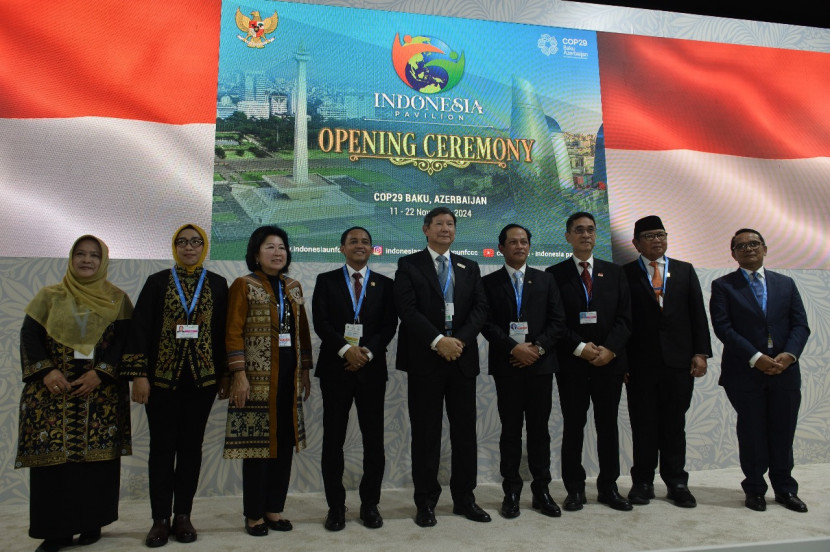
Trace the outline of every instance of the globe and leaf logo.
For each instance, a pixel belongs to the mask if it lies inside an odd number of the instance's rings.
[[[452,50],[448,45],[438,38],[426,35],[418,36],[405,35],[401,41],[400,35],[396,34],[392,49],[392,60],[394,68],[401,81],[417,92],[425,94],[433,94],[451,89],[460,82],[463,75],[465,64],[464,54]]]

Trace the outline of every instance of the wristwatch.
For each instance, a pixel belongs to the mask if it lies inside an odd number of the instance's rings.
[[[545,350],[538,341],[534,343],[535,345],[538,349],[539,355],[542,356],[545,354]]]

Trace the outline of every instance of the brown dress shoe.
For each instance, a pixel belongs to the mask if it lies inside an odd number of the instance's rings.
[[[145,542],[146,546],[152,548],[164,546],[168,542],[170,531],[170,523],[169,519],[159,519],[154,520],[152,528],[148,533]]]
[[[194,542],[197,537],[197,533],[190,520],[189,514],[176,514],[173,521],[172,532],[175,533],[176,540],[181,543],[187,543]]]

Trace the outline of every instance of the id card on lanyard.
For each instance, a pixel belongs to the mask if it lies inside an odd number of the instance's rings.
[[[363,326],[360,322],[359,314],[366,294],[370,273],[370,269],[366,267],[366,275],[364,281],[367,283],[361,287],[360,297],[355,297],[354,288],[350,282],[348,268],[344,264],[343,271],[346,285],[352,303],[353,311],[353,324],[345,324],[344,334],[344,338],[350,346],[359,346],[360,339],[363,335]]]
[[[185,294],[175,269],[171,267],[171,271],[178,294],[183,308],[186,315],[187,324],[180,324],[176,326],[176,339],[197,339],[199,334],[199,328],[198,324],[190,324],[190,317],[195,311],[204,283],[207,271],[203,269],[201,274],[193,297],[190,304],[188,306]]]
[[[290,347],[292,344],[291,335],[288,329],[285,325],[285,299],[283,293],[283,288],[282,281],[278,279],[279,314],[279,347]]]
[[[452,323],[453,318],[454,314],[454,302],[447,302],[446,299],[447,295],[453,274],[452,263],[448,260],[448,271],[447,278],[445,282],[442,290],[443,296],[445,299],[445,323]]]

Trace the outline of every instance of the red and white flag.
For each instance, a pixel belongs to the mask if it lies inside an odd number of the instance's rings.
[[[670,239],[669,253],[701,267],[735,267],[729,248],[730,238],[738,228],[751,227],[761,232],[769,248],[768,264],[772,267],[830,269],[830,63],[830,54],[605,33],[597,34],[607,163],[610,213],[616,260],[629,260],[636,254],[631,244],[635,220],[654,213],[662,218]]]
[[[89,232],[106,240],[114,257],[170,258],[170,238],[178,223],[193,222],[209,229],[211,216],[220,17],[220,0],[151,0],[128,3],[105,0],[61,0],[37,4],[27,0],[5,0],[0,7],[0,183],[2,194],[0,205],[0,256],[37,256],[64,257],[76,237]]]

